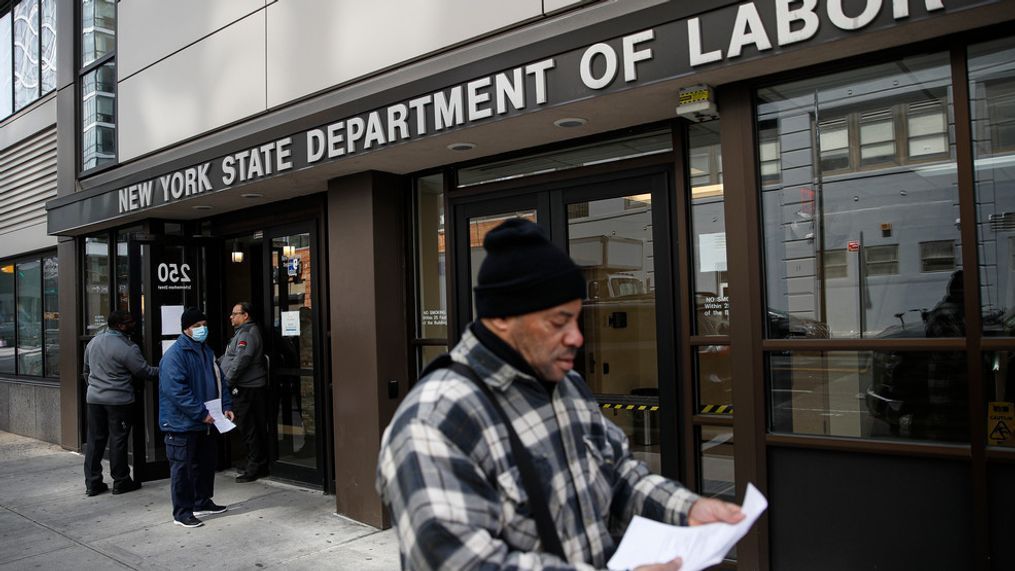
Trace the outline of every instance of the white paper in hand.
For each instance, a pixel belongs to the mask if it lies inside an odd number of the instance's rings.
[[[767,500],[752,484],[748,486],[742,508],[745,518],[737,524],[715,523],[692,527],[674,526],[635,516],[628,528],[616,552],[607,564],[610,570],[632,569],[638,566],[668,562],[677,557],[684,559],[681,571],[699,571],[721,562],[726,553],[742,538],[767,507]]]
[[[222,410],[222,406],[221,399],[212,399],[204,403],[207,409],[214,420],[214,424],[220,433],[225,433],[230,431],[237,426],[225,416]]]

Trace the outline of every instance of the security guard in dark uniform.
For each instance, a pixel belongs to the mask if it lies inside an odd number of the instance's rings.
[[[268,474],[267,435],[267,385],[268,375],[263,354],[262,336],[258,327],[251,319],[251,305],[245,301],[234,305],[229,318],[235,332],[219,362],[233,393],[233,409],[247,447],[247,463],[236,478],[237,482],[251,482]]]

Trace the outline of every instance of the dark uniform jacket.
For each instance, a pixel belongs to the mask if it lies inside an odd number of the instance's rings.
[[[251,388],[262,387],[267,384],[267,371],[263,354],[263,347],[262,338],[258,326],[251,321],[236,327],[235,332],[219,362],[228,382],[231,387]]]

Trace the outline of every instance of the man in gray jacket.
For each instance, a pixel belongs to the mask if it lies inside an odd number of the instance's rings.
[[[250,482],[268,474],[266,393],[268,375],[264,360],[262,339],[259,328],[251,319],[251,305],[245,301],[234,305],[229,318],[235,332],[219,362],[232,391],[233,399],[233,408],[247,447],[247,463],[236,479],[237,483]]]
[[[141,483],[131,478],[127,458],[128,437],[133,423],[132,412],[135,395],[134,379],[151,380],[158,378],[158,368],[148,365],[139,347],[128,337],[136,324],[133,316],[127,311],[114,311],[107,317],[107,330],[93,338],[86,347],[84,354],[84,374],[87,385],[86,401],[88,430],[84,469],[87,496],[99,495],[110,488],[103,481],[101,462],[108,442],[110,449],[110,469],[113,482],[113,494],[125,493],[141,488]]]

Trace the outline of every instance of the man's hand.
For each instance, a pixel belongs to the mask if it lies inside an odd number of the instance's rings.
[[[711,498],[704,498],[698,500],[693,504],[688,516],[689,525],[693,526],[717,522],[723,522],[733,524],[743,520],[745,516],[738,505]]]
[[[234,421],[235,417],[235,416],[233,412],[234,411],[228,410],[224,412],[224,416],[230,421]]]
[[[649,565],[645,565],[635,568],[635,571],[678,571],[682,565],[682,559],[678,557],[668,562]]]
[[[203,421],[203,423],[211,425],[212,424],[214,424],[214,419],[209,413]]]

